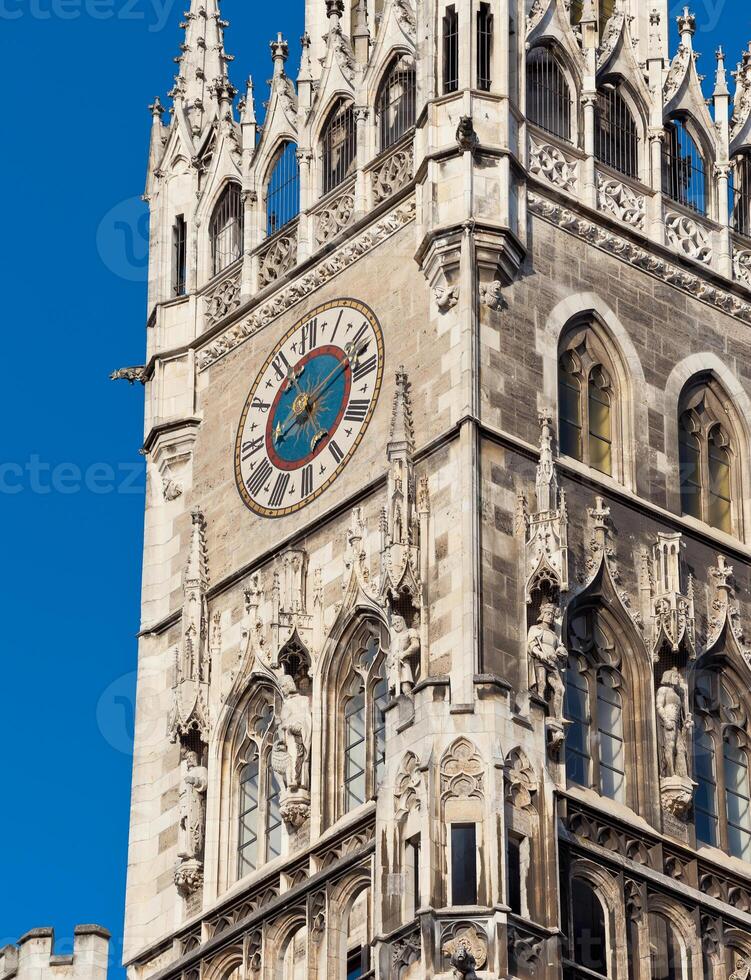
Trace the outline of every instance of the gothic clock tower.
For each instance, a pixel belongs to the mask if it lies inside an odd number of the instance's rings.
[[[691,11],[679,17],[680,45],[671,57],[666,0],[635,0],[307,0],[301,66],[293,81],[282,34],[270,45],[273,68],[264,126],[258,126],[252,80],[239,97],[230,79],[219,0],[190,0],[168,122],[155,99],[146,192],[151,218],[146,365],[125,373],[146,385],[145,453],[148,473],[136,736],[124,954],[131,980],[303,980],[467,978],[747,980],[751,966],[750,628],[751,435],[751,54],[738,67],[734,108],[721,53],[709,113],[696,69]]]

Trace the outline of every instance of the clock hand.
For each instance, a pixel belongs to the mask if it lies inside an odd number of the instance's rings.
[[[333,378],[349,364],[352,368],[357,365],[360,354],[364,352],[368,345],[367,340],[360,345],[356,345],[352,343],[346,345],[344,349],[345,356],[345,360],[339,362],[335,368],[330,373],[309,395],[311,403],[315,401]]]

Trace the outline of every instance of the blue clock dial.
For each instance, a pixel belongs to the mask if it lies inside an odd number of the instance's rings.
[[[248,508],[266,517],[278,517],[294,512],[321,495],[339,475],[356,450],[369,425],[379,397],[383,372],[384,350],[381,327],[373,313],[366,305],[346,298],[321,306],[291,328],[267,359],[248,396],[239,424],[235,452],[235,470],[238,489]]]

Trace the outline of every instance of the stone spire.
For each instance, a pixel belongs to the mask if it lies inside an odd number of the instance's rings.
[[[171,94],[175,102],[176,110],[184,114],[192,136],[200,136],[206,126],[219,115],[221,109],[228,110],[235,93],[228,77],[227,65],[232,59],[224,50],[224,30],[228,23],[222,20],[219,8],[219,0],[192,0],[181,26],[185,32],[180,55],[176,60],[178,64],[178,73]]]
[[[411,385],[402,365],[396,373],[396,385],[395,389],[387,450],[387,458],[391,461],[395,459],[411,459],[414,449],[414,435],[410,391]]]
[[[553,454],[553,421],[551,412],[546,410],[539,413],[539,420],[541,432],[540,451],[536,479],[537,512],[542,513],[555,510],[558,505],[558,490],[556,469]]]
[[[164,149],[166,130],[162,122],[162,117],[164,110],[158,96],[148,108],[152,116],[152,123],[148,162],[146,186],[146,196],[149,197],[154,180],[161,176],[160,166]]]
[[[725,66],[725,56],[721,45],[716,52],[717,67],[715,78],[715,85],[713,93],[715,98],[725,96],[729,96],[729,90],[727,82],[727,74]]]

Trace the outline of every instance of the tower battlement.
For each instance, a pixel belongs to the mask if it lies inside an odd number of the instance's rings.
[[[55,930],[50,927],[38,927],[24,934],[16,943],[0,949],[0,980],[107,980],[110,933],[101,926],[93,924],[75,926],[73,952],[69,954],[55,954]]]

